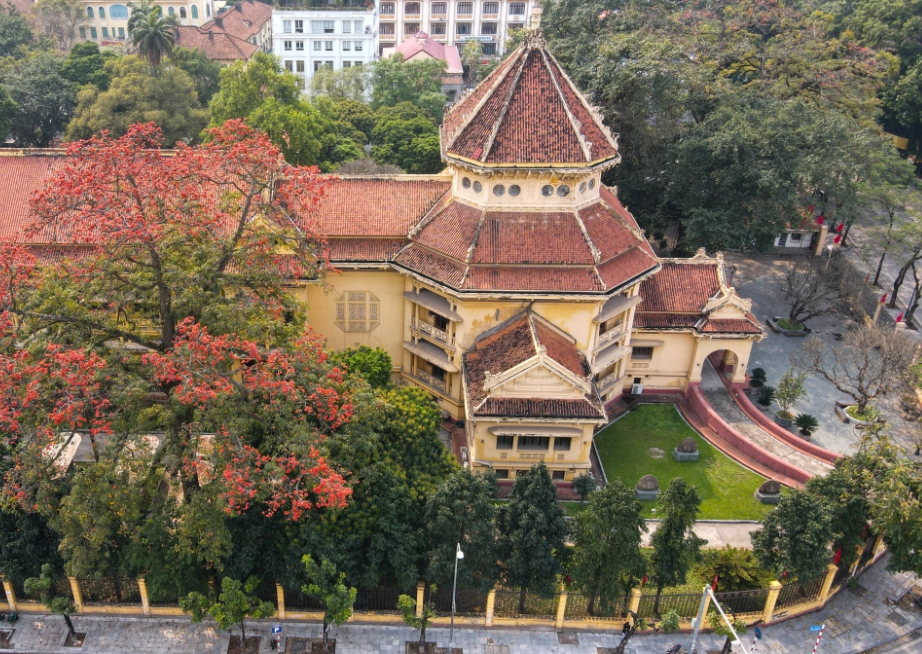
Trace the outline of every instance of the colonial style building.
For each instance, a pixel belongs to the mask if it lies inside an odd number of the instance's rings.
[[[128,23],[131,9],[128,2],[97,2],[90,0],[83,0],[86,15],[85,24],[79,27],[79,34],[82,39],[95,41],[99,43],[129,40]],[[214,0],[154,0],[154,4],[160,7],[165,15],[175,16],[182,25],[198,26],[210,21],[215,13]]]
[[[391,355],[397,380],[427,390],[448,417],[464,422],[466,465],[510,479],[540,459],[546,462],[555,480],[564,485],[589,468],[592,433],[608,421],[607,407],[624,393],[683,393],[699,379],[708,358],[743,380],[752,344],[763,337],[748,300],[740,298],[724,279],[721,256],[659,260],[635,220],[600,176],[619,161],[617,141],[546,48],[539,30],[531,30],[523,44],[481,84],[447,111],[441,130],[442,155],[447,167],[442,174],[351,177],[331,181],[313,215],[328,238],[330,258],[338,270],[322,284],[305,279],[291,290],[306,304],[309,324],[325,336],[331,350],[364,345],[383,348]],[[0,181],[6,224],[22,224],[28,195],[55,165],[49,156],[0,156]]]

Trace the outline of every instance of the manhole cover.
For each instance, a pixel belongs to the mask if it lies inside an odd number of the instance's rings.
[[[665,454],[663,450],[659,448],[653,447],[647,450],[647,452],[651,457],[655,459],[659,459],[664,458]]]
[[[888,620],[901,627],[907,625],[908,621],[904,616],[897,611],[893,611],[888,617]]]
[[[558,644],[569,645],[579,645],[578,637],[576,633],[568,632],[557,632],[558,640]]]

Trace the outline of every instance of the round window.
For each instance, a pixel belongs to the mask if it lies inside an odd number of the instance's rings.
[[[541,190],[543,196],[549,196],[553,195],[554,190],[553,186],[549,185],[544,185]]]
[[[581,195],[582,194],[586,191],[586,183],[584,182],[582,182],[579,187],[579,191]]]
[[[510,196],[515,197],[516,197],[521,193],[521,189],[519,185],[514,184],[509,187],[508,191]]]
[[[500,197],[504,195],[505,193],[505,188],[504,186],[500,184],[501,185],[495,185],[493,189],[493,192],[495,196]]]
[[[462,180],[462,187],[465,189],[469,189],[471,186],[471,182],[469,178],[465,177]]]
[[[475,181],[473,185],[473,189],[476,193],[480,193],[482,190],[482,185],[479,181]]]
[[[569,194],[570,190],[568,186],[566,185],[560,185],[557,189],[557,195],[560,197],[565,197]]]
[[[588,188],[591,190],[595,188],[595,180],[591,178],[588,184]]]

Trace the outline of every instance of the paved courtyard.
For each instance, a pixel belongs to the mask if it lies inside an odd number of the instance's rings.
[[[905,601],[897,603],[918,580],[910,574],[891,575],[884,570],[885,559],[863,574],[856,589],[843,591],[820,612],[766,627],[755,651],[759,654],[805,654],[811,651],[815,634],[809,631],[811,625],[825,623],[826,629],[819,653],[824,654],[856,654],[910,635],[922,628],[922,612]],[[193,625],[186,619],[76,617],[74,621],[77,630],[88,633],[82,651],[91,654],[225,654],[229,635],[212,624]],[[564,640],[576,639],[576,643],[564,644],[555,631],[545,628],[490,629],[466,627],[455,629],[455,646],[462,648],[465,654],[597,654],[597,647],[614,647],[620,640],[620,633],[565,630]],[[334,629],[339,654],[402,654],[404,641],[418,639],[418,632],[399,626],[348,624]],[[66,628],[60,616],[24,615],[18,624],[12,642],[12,652],[55,653],[74,652],[73,648],[63,648]],[[679,643],[688,648],[691,638],[689,634],[667,635],[636,636],[627,647],[627,654],[663,654],[669,646]],[[284,632],[287,637],[320,637],[320,624],[285,621]],[[271,621],[249,621],[247,634],[260,635],[264,652],[268,650]],[[427,639],[445,647],[448,642],[448,628],[427,629]],[[723,639],[705,634],[700,642],[699,654],[719,647]],[[881,653],[895,651],[898,643],[892,647],[883,646],[876,650]],[[905,652],[919,652],[918,643],[911,642]],[[749,646],[751,634],[743,639]]]

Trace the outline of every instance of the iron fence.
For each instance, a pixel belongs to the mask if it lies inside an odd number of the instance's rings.
[[[139,585],[136,580],[123,578],[82,578],[78,580],[84,604],[89,606],[100,605],[111,605],[115,606],[132,605],[141,605],[141,598]]]
[[[321,601],[298,590],[294,590],[285,588],[284,593],[285,604],[286,610],[317,611],[323,611],[324,607]]]
[[[542,618],[555,619],[559,597],[559,592],[545,597],[533,592],[526,592],[523,604],[520,590],[514,589],[496,589],[495,594],[494,615],[498,617],[507,617],[511,618],[520,617]]]
[[[677,612],[681,618],[689,619],[697,616],[701,598],[701,593],[689,594],[664,594],[660,596],[658,611],[656,605],[655,593],[642,596],[639,605],[638,614],[646,618],[659,617],[673,610]]]
[[[24,588],[24,580],[20,579],[11,580],[14,592],[17,598],[32,601],[40,601],[40,592],[27,593]],[[51,594],[53,598],[60,596],[73,598],[72,590],[68,579],[60,579],[52,582]]]
[[[262,581],[255,590],[256,597],[261,600],[270,602],[274,605],[277,605],[278,596],[276,586],[273,581]]]
[[[569,593],[567,601],[564,618],[570,620],[596,620],[619,619],[627,616],[625,600],[621,598],[614,602],[604,601],[600,598],[590,598],[579,593]]]
[[[802,583],[793,583],[783,586],[779,593],[778,599],[776,605],[776,610],[787,608],[796,604],[810,602],[816,600],[819,596],[823,586],[824,576],[819,578]]]
[[[487,594],[475,589],[458,589],[456,595],[456,614],[462,615],[481,616],[486,614]],[[452,589],[448,587],[442,587],[437,589],[434,595],[428,587],[425,595],[427,601],[432,601],[435,605],[436,611],[441,614],[450,614],[452,601]]]
[[[398,597],[405,592],[397,588],[357,588],[356,602],[354,606],[355,610],[371,611],[385,613],[400,613],[397,607]],[[415,590],[409,594],[415,598]]]
[[[716,593],[715,596],[722,607],[730,610],[738,614],[759,612],[763,611],[769,594],[769,589],[756,589],[758,590],[738,591]]]
[[[876,536],[870,536],[865,542],[859,561],[857,569],[860,570],[867,566],[867,565],[873,557],[874,551],[874,546],[876,542]]]

